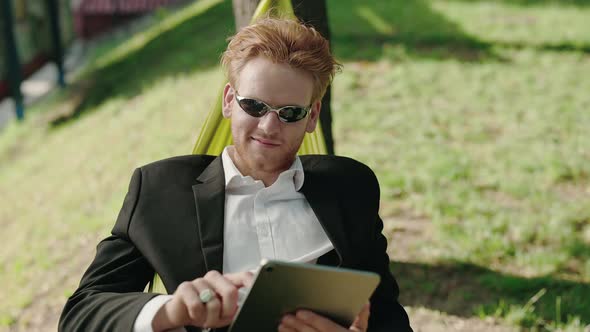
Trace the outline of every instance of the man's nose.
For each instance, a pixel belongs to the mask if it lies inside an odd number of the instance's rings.
[[[278,116],[279,115],[274,112],[268,112],[268,113],[261,117],[259,120],[258,128],[262,130],[267,134],[274,134],[280,131],[281,122]]]

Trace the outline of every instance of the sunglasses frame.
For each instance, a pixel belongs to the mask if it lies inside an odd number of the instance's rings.
[[[236,101],[242,110],[247,114],[253,117],[259,118],[265,116],[268,112],[272,112],[276,113],[280,121],[286,123],[294,123],[300,121],[304,119],[309,115],[311,111],[312,105],[306,107],[295,105],[288,105],[277,108],[271,106],[264,102],[254,98],[240,96],[236,89],[234,90],[235,94],[234,95]],[[252,100],[265,106],[262,113],[259,116],[253,115],[245,110],[240,103],[241,101],[247,99]],[[305,115],[301,118],[293,121],[289,121],[285,119],[281,116],[280,111],[285,108],[300,108],[305,111]]]

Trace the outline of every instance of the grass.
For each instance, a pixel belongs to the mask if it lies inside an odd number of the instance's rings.
[[[155,53],[144,45],[134,48],[125,44],[112,50],[110,63],[94,63],[91,70],[82,79],[93,79],[97,84],[88,97],[92,102],[75,118],[58,126],[53,125],[47,120],[55,109],[61,107],[67,91],[51,98],[28,113],[27,121],[23,125],[12,124],[2,134],[0,145],[0,168],[1,198],[0,220],[3,230],[0,234],[3,249],[0,253],[0,284],[9,285],[10,292],[0,292],[0,323],[7,325],[17,321],[23,308],[29,306],[46,287],[62,298],[72,291],[90,257],[86,257],[84,262],[74,259],[77,251],[83,247],[92,246],[109,231],[120,207],[129,177],[134,167],[172,155],[189,153],[198,134],[198,123],[202,121],[217,92],[212,89],[202,89],[203,86],[222,86],[222,76],[216,68],[186,65],[184,72],[179,72],[180,65],[171,60],[156,62]],[[194,34],[202,29],[201,20],[208,23],[211,18],[200,13],[217,1],[199,2],[186,10],[194,13],[178,31],[187,39],[199,40]],[[163,32],[154,38],[151,29],[134,37],[129,43],[149,39],[148,44],[170,47],[169,40],[161,41]],[[182,59],[190,56],[195,45],[190,43],[174,49],[175,59]],[[157,80],[150,70],[141,70],[130,58],[150,63],[160,75]],[[103,89],[110,84],[120,87],[122,93],[107,97]],[[214,63],[217,59],[216,50],[197,61]],[[227,13],[230,7],[225,5],[213,7],[212,12],[223,10]],[[63,281],[74,275],[74,279],[64,286]],[[121,77],[141,79],[131,83]],[[175,19],[175,15],[171,15],[165,23]],[[61,271],[70,271],[71,275],[62,275]],[[39,282],[45,283],[41,290],[38,286]],[[186,29],[187,23],[196,30]],[[131,68],[123,70],[127,63]]]
[[[588,9],[551,6],[522,7],[494,2],[466,2],[432,1],[430,9],[455,22],[461,37],[478,41],[488,55],[472,61],[437,53],[416,54],[416,43],[383,41],[380,59],[371,63],[359,62],[348,64],[335,85],[334,113],[337,150],[367,162],[376,170],[382,186],[382,216],[402,219],[407,215],[417,215],[431,221],[432,237],[412,243],[414,259],[434,262],[461,261],[519,276],[516,282],[526,288],[525,295],[510,287],[495,288],[490,283],[470,282],[475,285],[501,292],[504,302],[478,299],[490,308],[507,307],[497,311],[498,315],[525,326],[549,329],[556,318],[554,309],[557,296],[561,297],[561,324],[568,327],[566,316],[578,317],[583,325],[590,323],[590,304],[587,300],[590,277],[590,180],[590,136],[586,128],[590,127],[590,96],[583,91],[590,91],[590,59],[584,48],[552,49],[546,46],[556,44],[587,45],[589,24],[581,16],[589,14]],[[575,287],[568,291],[550,288],[552,281],[575,280]],[[527,301],[544,286],[550,291],[533,305],[526,306]],[[527,314],[527,319],[514,319],[514,308],[520,308]],[[555,29],[556,22],[566,22],[570,32],[565,34],[562,29]],[[548,284],[534,284],[528,278],[543,278]],[[378,10],[384,18],[394,13],[393,4],[390,11]],[[452,37],[438,37],[442,44]],[[450,301],[470,301],[446,298]]]
[[[391,263],[392,270],[400,277],[401,301],[413,307],[424,307],[462,317],[470,317],[474,315],[482,318],[491,317],[504,319],[510,323],[532,330],[554,330],[578,327],[580,332],[586,323],[582,317],[588,314],[586,300],[590,294],[590,284],[560,279],[550,276],[526,277],[500,272],[496,269],[491,269],[468,263],[447,261],[434,263],[396,262]]]
[[[334,83],[333,114],[337,153],[363,160],[376,171],[382,187],[381,215],[387,220],[403,220],[412,215],[424,220],[425,236],[409,239],[402,245],[411,261],[392,265],[401,286],[403,302],[462,316],[498,317],[529,330],[582,331],[590,322],[590,171],[590,99],[590,40],[589,7],[582,1],[480,1],[434,0],[357,2],[350,0],[329,1],[334,50],[346,66]],[[217,64],[225,39],[233,29],[230,1],[202,0],[178,12],[161,14],[154,26],[129,38],[108,42],[98,51],[85,72],[70,90],[54,94],[29,112],[26,123],[9,125],[0,135],[0,243],[0,284],[10,291],[0,293],[0,326],[28,326],[26,312],[44,297],[66,298],[75,287],[97,241],[108,233],[119,209],[133,168],[157,159],[190,152],[204,118],[223,79]],[[54,120],[76,95],[79,83],[93,87],[82,92],[82,102],[58,121]],[[395,222],[385,233],[394,239],[406,236]],[[400,245],[392,240],[392,257]]]
[[[588,89],[590,85],[582,80],[564,88],[564,81],[578,76],[580,72],[590,72],[590,67],[576,56],[548,54],[527,55],[520,51],[506,51],[506,55],[532,59],[508,64],[494,62],[467,67],[457,62],[424,61],[418,62],[397,60],[397,66],[383,60],[380,66],[351,68],[340,77],[349,84],[359,84],[354,77],[360,70],[369,77],[365,87],[336,100],[341,117],[336,132],[351,132],[338,140],[339,146],[361,159],[370,161],[378,173],[385,190],[402,191],[406,197],[390,203],[400,206],[408,206],[433,219],[443,234],[466,239],[464,243],[449,241],[445,235],[436,246],[455,258],[481,260],[502,265],[509,259],[521,267],[531,267],[534,273],[553,273],[571,257],[567,243],[584,243],[580,230],[587,226],[590,215],[587,192],[589,169],[585,129],[590,123],[589,115],[579,111],[590,101],[587,96],[572,97],[570,88]],[[372,129],[381,135],[364,135],[361,128]],[[588,251],[579,247],[580,259],[584,262]],[[359,112],[365,115],[362,120],[354,119]],[[495,80],[503,83],[489,87]]]

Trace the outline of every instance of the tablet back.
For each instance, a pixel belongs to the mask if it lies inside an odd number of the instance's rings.
[[[267,261],[260,269],[254,283],[229,330],[231,332],[276,331],[279,323],[284,314],[289,313],[301,308],[308,309],[329,318],[345,327],[349,327],[378,284],[380,279],[379,275],[375,273],[308,264],[273,261]]]

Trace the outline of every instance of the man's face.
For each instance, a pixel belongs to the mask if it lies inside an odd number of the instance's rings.
[[[313,89],[313,81],[311,75],[300,70],[294,69],[284,64],[276,64],[265,57],[259,56],[247,62],[239,74],[234,88],[229,83],[225,86],[223,98],[223,116],[231,119],[232,135],[235,147],[232,159],[240,171],[247,173],[256,172],[280,172],[290,167],[301,144],[305,133],[314,131],[322,102],[316,102],[312,105],[310,113],[307,117],[296,122],[288,123],[282,122],[275,112],[269,112],[261,117],[253,117],[242,110],[236,101],[235,96],[237,92],[239,96],[260,100],[276,109],[282,106],[301,106],[306,107],[310,105]]]

